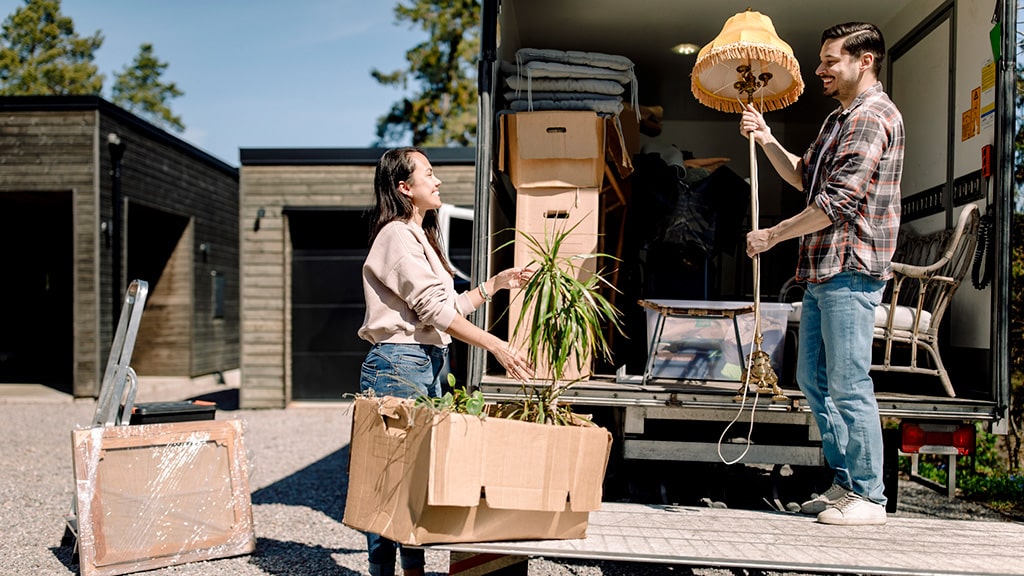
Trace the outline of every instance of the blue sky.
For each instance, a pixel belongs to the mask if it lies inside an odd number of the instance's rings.
[[[238,166],[239,148],[369,147],[375,138],[375,123],[404,92],[378,84],[369,74],[374,67],[386,72],[406,67],[405,52],[427,37],[406,23],[396,24],[393,0],[61,0],[61,13],[72,18],[79,36],[89,36],[99,29],[105,39],[94,61],[105,76],[103,96],[109,98],[114,74],[132,62],[142,42],[152,43],[157,58],[169,64],[162,79],[175,82],[185,95],[171,101],[172,110],[182,118],[187,130],[179,136],[231,165]],[[24,0],[0,0],[0,15],[5,19],[24,4]]]

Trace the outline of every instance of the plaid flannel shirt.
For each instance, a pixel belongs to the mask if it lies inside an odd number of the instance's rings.
[[[891,259],[896,246],[896,238],[900,222],[901,195],[900,188],[904,148],[904,128],[900,112],[877,83],[857,97],[848,109],[838,109],[827,117],[816,140],[803,156],[803,187],[808,193],[808,205],[814,201],[832,221],[832,225],[801,238],[796,277],[814,283],[822,282],[841,272],[855,271],[886,281],[892,276]]]

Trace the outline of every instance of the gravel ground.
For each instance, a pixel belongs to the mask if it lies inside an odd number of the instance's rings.
[[[153,575],[365,575],[365,538],[341,524],[350,413],[346,404],[293,407],[286,410],[236,410],[237,390],[228,386],[164,386],[158,382],[151,387],[141,386],[138,401],[177,400],[204,395],[218,401],[217,419],[237,418],[245,421],[245,446],[249,457],[251,495],[257,544],[255,553],[247,556],[187,564],[146,572]],[[91,421],[95,403],[66,399],[6,399],[0,390],[0,428],[5,442],[0,454],[0,527],[0,575],[22,576],[78,574],[78,565],[71,563],[72,547],[61,545],[65,517],[71,506],[73,483],[70,431]],[[587,561],[549,561],[539,558],[529,560],[530,575],[616,576],[675,575],[721,576],[748,573],[721,569]],[[965,519],[1001,519],[1000,515],[982,506],[957,499],[952,501],[925,487],[909,481],[900,483],[900,516],[936,516]],[[447,574],[447,552],[427,551],[427,569],[430,574]]]

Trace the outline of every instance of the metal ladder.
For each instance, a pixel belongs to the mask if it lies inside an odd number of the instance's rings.
[[[129,424],[138,385],[137,376],[130,363],[148,292],[148,282],[141,280],[133,280],[127,288],[118,323],[108,358],[91,426],[112,426]],[[77,498],[73,493],[70,513],[65,517],[66,528],[60,545],[73,545],[72,562],[78,558]]]
[[[117,328],[111,348],[100,390],[93,422],[94,426],[128,425],[137,389],[137,376],[130,363],[148,291],[148,282],[135,279],[128,287],[122,307]]]

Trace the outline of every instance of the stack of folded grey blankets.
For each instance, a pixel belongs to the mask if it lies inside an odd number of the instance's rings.
[[[501,69],[505,82],[504,94],[508,109],[514,112],[548,110],[590,110],[607,115],[617,116],[622,111],[625,96],[629,97],[633,110],[639,115],[637,83],[633,62],[626,57],[592,52],[523,48],[516,52],[516,63],[502,62]]]

